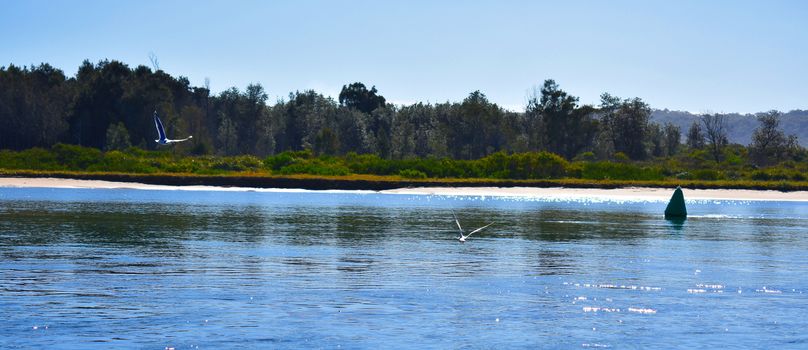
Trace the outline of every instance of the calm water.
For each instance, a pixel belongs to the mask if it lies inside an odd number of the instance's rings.
[[[689,348],[699,347],[808,348],[808,202],[690,201],[686,222],[665,221],[661,216],[665,202],[566,201],[347,193],[219,192],[0,188],[0,348],[119,349],[320,348]],[[463,245],[454,240],[452,208],[466,229],[498,222]]]

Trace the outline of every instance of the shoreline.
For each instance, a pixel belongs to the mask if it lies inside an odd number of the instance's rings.
[[[151,184],[136,182],[47,177],[20,177],[2,176],[0,180],[0,188],[62,188],[85,189],[129,189],[154,190],[215,191],[243,192],[248,191],[271,192],[292,192],[315,191],[396,194],[423,195],[461,196],[511,197],[564,199],[587,198],[601,198],[619,200],[635,199],[668,201],[674,188],[644,187],[638,186],[614,188],[577,188],[573,187],[487,186],[433,186],[407,187],[383,189],[331,189],[280,187],[276,188],[219,186],[190,184],[182,185]],[[732,200],[755,201],[808,201],[808,191],[798,191],[784,192],[772,190],[728,189],[702,189],[684,188],[687,200]]]

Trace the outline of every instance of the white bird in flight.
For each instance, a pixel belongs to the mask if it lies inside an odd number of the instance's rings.
[[[186,141],[193,138],[193,135],[183,139],[171,140],[173,139],[167,139],[164,127],[156,111],[155,110],[154,115],[154,120],[158,134],[158,138],[154,141],[161,145],[166,145]]]
[[[480,231],[494,224],[494,222],[492,222],[482,227],[476,229],[472,231],[466,235],[464,235],[464,232],[454,212],[452,210],[452,213],[456,223],[459,230],[460,237],[455,238],[457,239],[462,243],[464,243],[468,237],[475,233]]]

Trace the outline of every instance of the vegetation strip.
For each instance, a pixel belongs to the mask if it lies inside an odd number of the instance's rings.
[[[808,182],[755,181],[703,181],[699,180],[683,181],[652,181],[606,180],[597,181],[573,179],[520,180],[475,179],[405,179],[395,176],[323,176],[293,175],[283,176],[248,174],[218,175],[172,174],[136,174],[114,173],[62,172],[41,171],[0,170],[0,176],[38,178],[57,178],[140,183],[154,185],[187,186],[195,185],[202,186],[269,188],[290,188],[314,190],[371,190],[376,191],[412,187],[527,187],[548,188],[553,187],[609,189],[631,187],[672,188],[678,185],[690,189],[735,189],[793,191],[808,191]]]
[[[653,123],[651,107],[640,98],[621,98],[604,92],[598,105],[579,104],[578,98],[563,90],[550,78],[528,96],[524,111],[507,110],[490,101],[481,91],[472,91],[462,102],[390,104],[377,89],[358,82],[343,86],[337,101],[314,91],[296,92],[272,104],[262,86],[253,83],[243,91],[233,88],[216,95],[206,87],[193,87],[188,80],[142,66],[131,68],[121,62],[104,60],[95,65],[85,60],[74,78],[46,64],[30,67],[0,66],[0,172],[69,173],[69,177],[98,178],[178,185],[205,184],[228,186],[366,189],[383,189],[411,186],[537,186],[598,187],[645,186],[801,190],[808,179],[808,150],[801,146],[796,135],[785,134],[778,110],[756,114],[758,124],[747,145],[730,142],[729,131],[736,122],[731,115],[706,113],[693,120],[684,134],[681,125]],[[154,139],[159,129],[152,116],[158,114],[172,135],[188,135],[187,142],[158,147]]]

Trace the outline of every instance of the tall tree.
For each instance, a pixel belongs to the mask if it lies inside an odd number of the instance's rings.
[[[448,127],[457,116],[457,104],[446,103],[435,105],[418,103],[408,106],[403,106],[393,117],[391,132],[391,156],[398,159],[416,156],[421,157],[431,156],[446,157],[457,153],[457,147],[450,140],[453,127]]]
[[[657,157],[662,157],[667,155],[666,143],[665,136],[664,132],[661,126],[657,123],[649,123],[647,132],[650,148],[650,152],[652,156]]]
[[[701,125],[698,121],[694,121],[688,130],[686,144],[691,149],[700,149],[704,148],[705,144],[704,139],[704,135],[702,131]]]
[[[708,147],[711,154],[716,162],[720,162],[723,149],[728,143],[726,125],[726,116],[722,114],[703,114],[700,118],[704,128]]]
[[[569,95],[564,91],[560,89],[557,83],[553,79],[549,79],[544,82],[541,92],[540,104],[542,117],[547,131],[547,142],[548,150],[553,153],[562,154],[565,148],[565,144],[570,137],[570,131],[567,126],[568,119],[576,107],[577,98]]]
[[[371,114],[371,123],[370,128],[375,140],[376,144],[374,147],[382,158],[388,158],[391,156],[392,144],[392,138],[393,124],[397,110],[395,106],[390,105],[384,107],[375,109]]]
[[[681,144],[681,129],[677,126],[671,123],[666,123],[663,128],[664,138],[664,147],[666,151],[666,155],[669,156],[675,155],[678,151]]]
[[[527,148],[531,151],[541,151],[547,149],[547,128],[542,113],[543,110],[541,89],[534,87],[531,93],[528,97],[524,115],[524,124],[523,128],[527,142]]]
[[[296,150],[311,149],[316,137],[324,127],[328,127],[333,131],[338,129],[336,123],[337,106],[334,100],[326,97],[312,90],[301,92],[296,92],[289,95],[290,100],[282,105],[280,127],[276,139],[279,150]]]
[[[567,94],[565,91],[561,90],[554,80],[549,79],[544,82],[541,92],[541,97],[538,104],[530,101],[528,105],[536,105],[540,107],[543,124],[546,131],[547,149],[551,152],[559,154],[569,159],[573,157],[580,151],[590,144],[596,130],[596,125],[592,119],[593,109],[589,108],[578,110],[577,104],[578,98]]]
[[[356,82],[351,84],[343,86],[338,98],[340,105],[356,109],[364,113],[369,114],[376,109],[386,105],[386,101],[384,97],[378,94],[378,91],[374,85],[369,91],[365,85],[359,82]]]
[[[779,127],[781,115],[779,111],[773,110],[768,112],[758,114],[757,118],[761,125],[753,132],[752,142],[749,146],[750,157],[756,165],[763,166],[774,164],[786,159],[789,155],[789,151],[797,147],[797,141],[796,136],[790,135],[788,138]]]
[[[364,153],[375,153],[375,138],[370,129],[370,116],[355,109],[339,109],[335,115],[337,128],[340,140],[340,151],[343,153],[351,152]]]
[[[615,130],[617,126],[616,119],[622,104],[622,102],[619,97],[606,93],[600,95],[601,101],[599,106],[600,122],[600,128],[602,132],[611,142],[611,148],[614,149],[614,145],[618,142]]]
[[[104,60],[95,65],[85,60],[78,72],[76,79],[78,93],[70,120],[72,141],[80,145],[100,148],[104,146],[105,133],[110,123],[119,121],[124,112],[124,106],[122,102],[127,84],[132,74],[128,66],[118,61],[108,61]]]
[[[615,152],[622,152],[632,159],[643,159],[647,156],[646,145],[648,138],[648,127],[651,111],[650,106],[639,98],[635,97],[636,98],[624,100],[614,115],[614,119],[612,122],[612,127],[615,143]]]
[[[70,109],[74,90],[61,71],[47,64],[42,64],[35,67],[17,67],[12,65],[7,68],[0,68],[0,122],[4,123],[0,131],[0,148],[22,149],[32,147],[47,147],[62,140],[68,128],[67,115]]]
[[[268,106],[264,108],[265,112],[261,114],[260,118],[256,123],[256,138],[255,151],[257,155],[264,156],[274,154],[276,145],[275,136],[277,126],[273,109]]]
[[[131,146],[131,144],[128,131],[122,122],[118,122],[118,123],[110,125],[106,133],[106,144],[104,149],[108,151],[111,150],[122,150],[127,148]]]
[[[593,150],[598,159],[607,159],[612,158],[615,152],[616,136],[616,124],[617,114],[621,105],[621,99],[608,93],[604,93],[600,95],[601,101],[597,112],[599,119],[598,129],[593,142]]]
[[[480,158],[492,152],[500,147],[503,140],[498,134],[500,124],[504,113],[500,107],[490,102],[481,91],[473,91],[453,110],[454,114],[451,119],[446,121],[451,126],[446,128],[450,146],[457,158],[470,159]]]
[[[314,139],[312,146],[315,155],[334,155],[338,152],[340,145],[339,139],[336,134],[328,127],[326,127],[321,129]]]
[[[266,104],[268,97],[266,92],[261,84],[251,84],[247,86],[244,97],[244,104],[240,124],[246,126],[241,128],[239,138],[245,140],[241,146],[241,153],[258,153],[258,149],[267,149],[265,143],[270,142],[267,138],[271,128],[269,125],[264,124],[268,112]]]
[[[229,116],[220,111],[220,125],[218,129],[218,134],[217,136],[220,147],[219,148],[220,153],[224,155],[233,155],[237,154],[238,148],[238,135],[235,123],[231,119]]]

